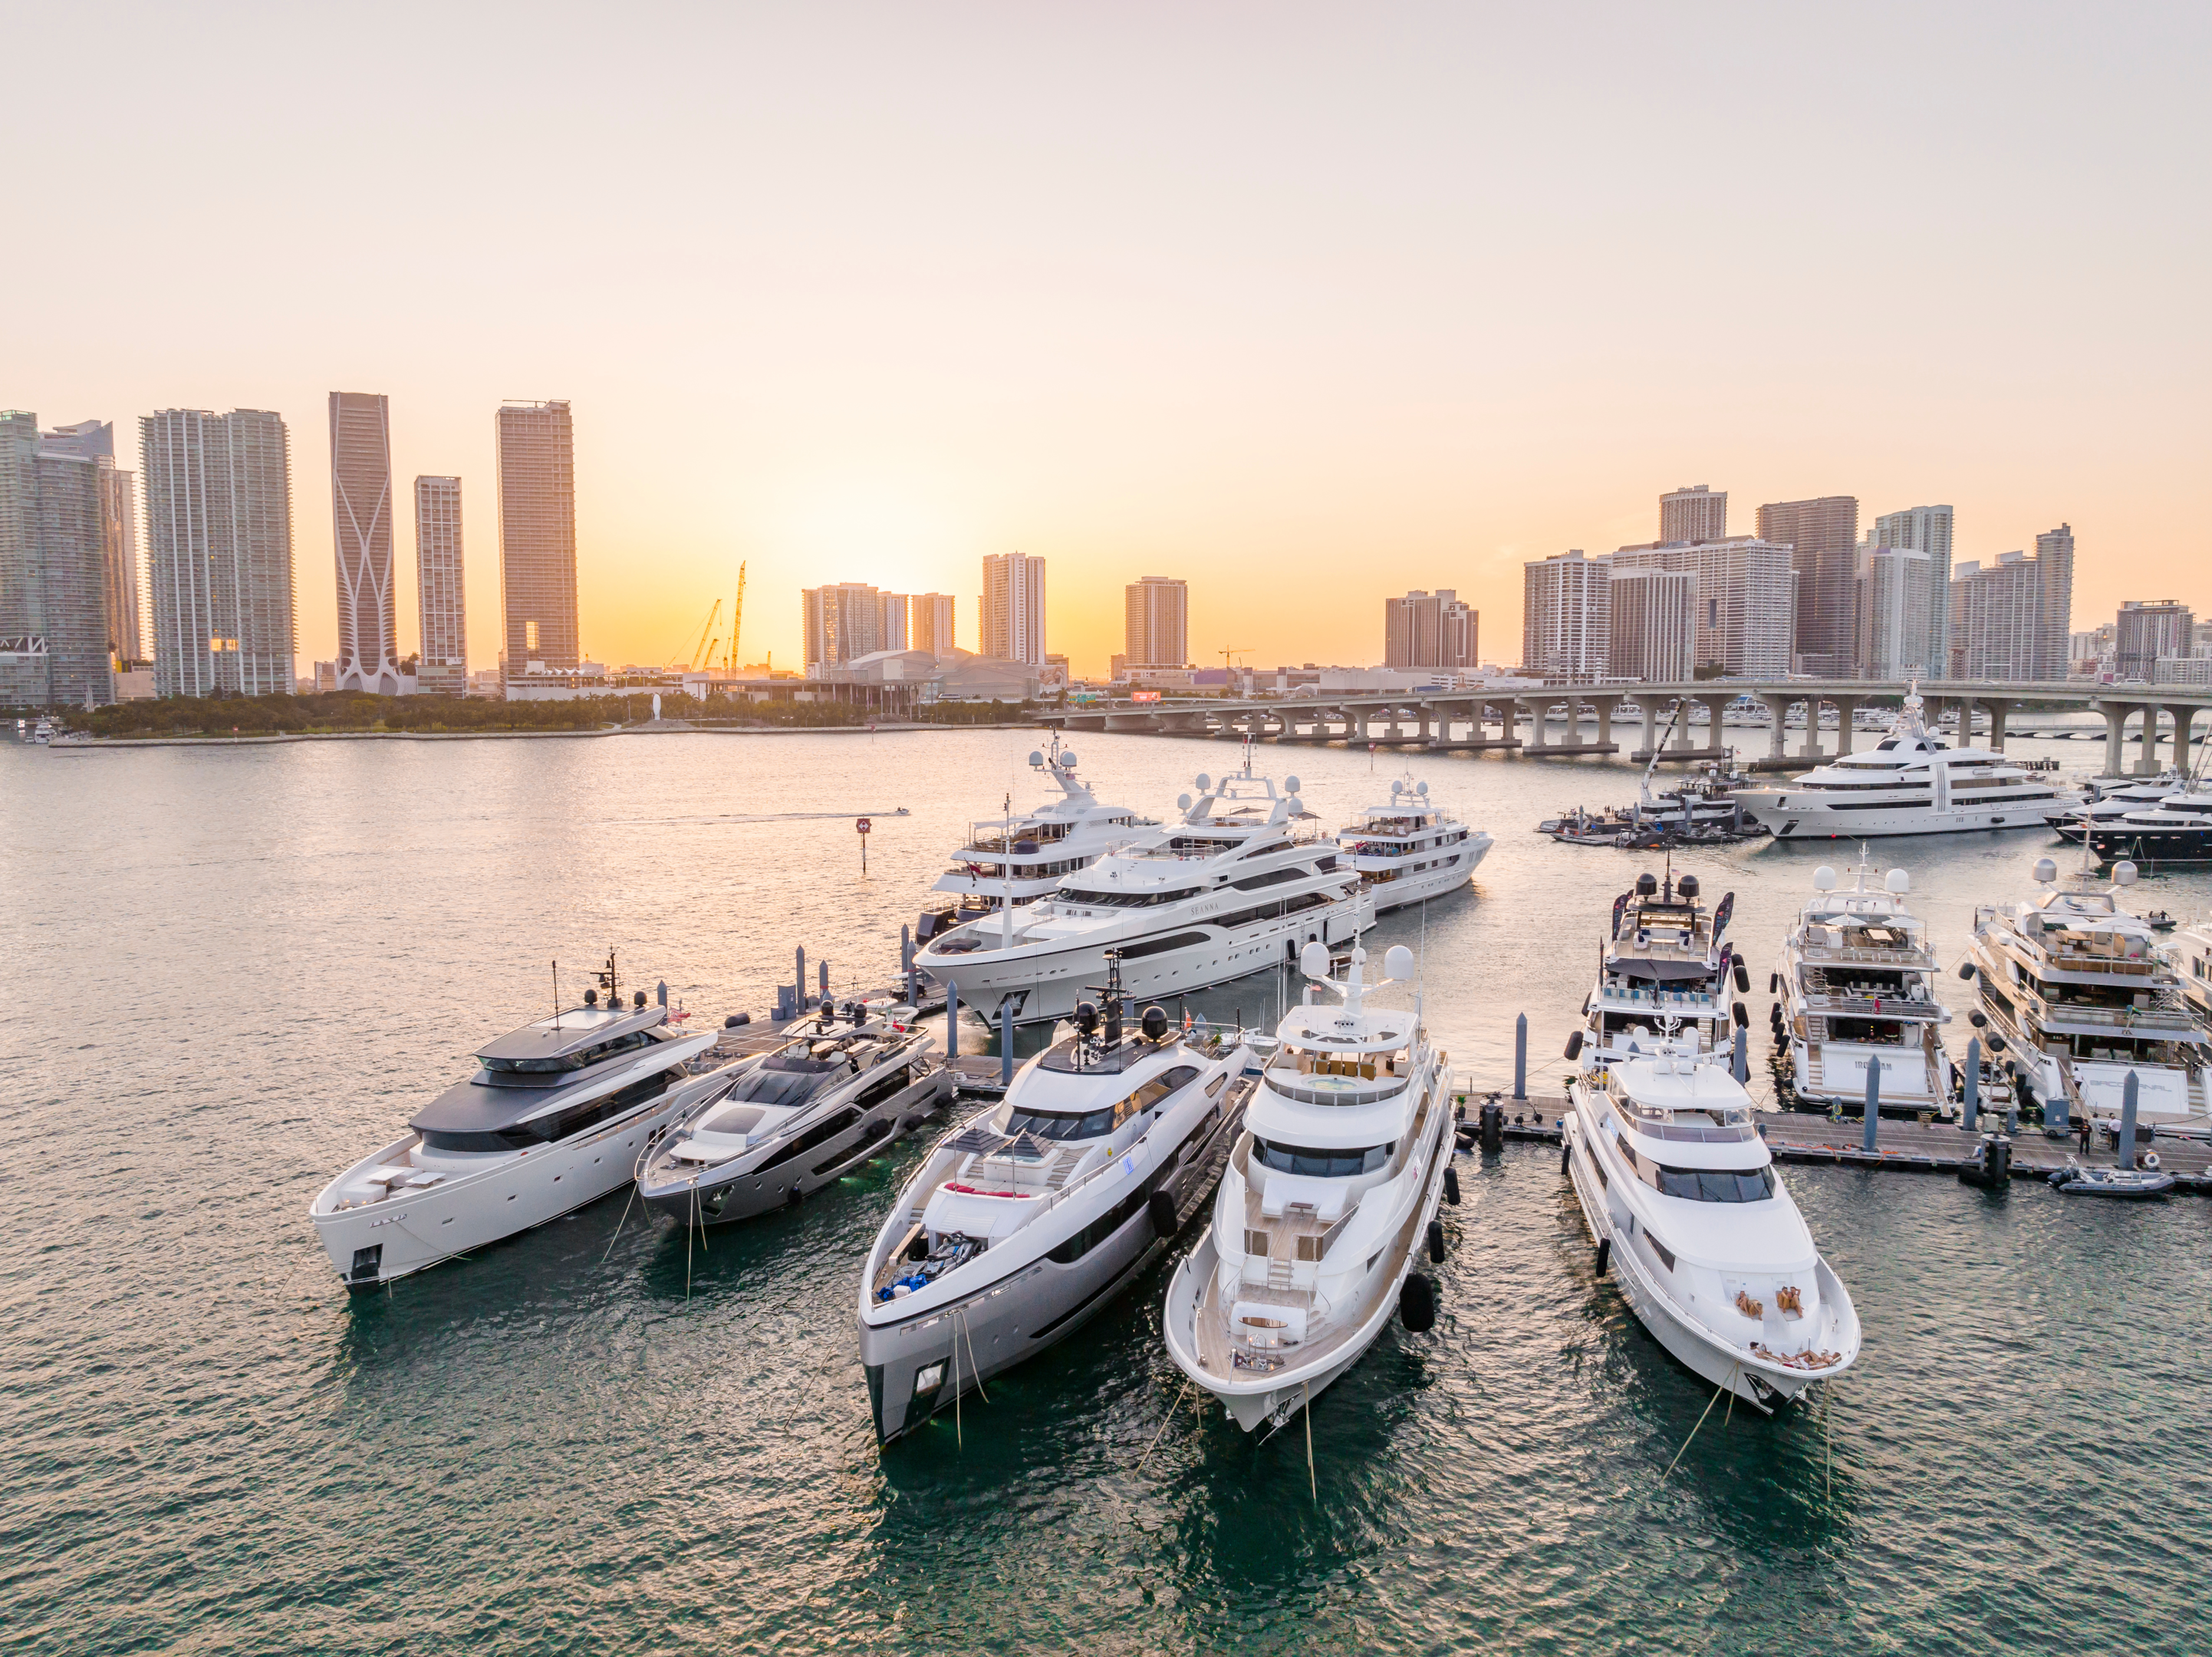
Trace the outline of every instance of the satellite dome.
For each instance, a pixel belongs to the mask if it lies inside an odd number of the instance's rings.
[[[2122,860],[2114,866],[2113,875],[2116,883],[2122,886],[2132,885],[2138,877],[2139,871],[2137,866],[2131,861]]]
[[[1028,763],[1033,767],[1042,767],[1044,763],[1044,755],[1041,750],[1032,750]]]
[[[1285,777],[1285,791],[1292,794],[1299,793],[1301,787],[1300,778],[1294,775]]]
[[[1429,784],[1425,780],[1416,784],[1415,792],[1423,796],[1426,796],[1429,792]]]
[[[1832,866],[1822,865],[1815,869],[1813,883],[1816,890],[1825,892],[1833,890],[1838,883],[1838,874]]]
[[[1189,793],[1186,792],[1178,795],[1176,803],[1179,809],[1188,812],[1193,807],[1193,797]]]
[[[2057,872],[2054,859],[2046,856],[2037,859],[2033,869],[2033,879],[2039,884],[2049,884],[2056,881]]]
[[[1063,750],[1060,757],[1060,765],[1064,769],[1071,771],[1076,768],[1079,762],[1072,750]]]
[[[1328,947],[1318,940],[1311,940],[1304,947],[1300,956],[1300,970],[1307,978],[1325,978],[1328,972],[1329,960]]]
[[[1908,872],[1901,868],[1889,869],[1885,882],[1887,889],[1893,894],[1903,895],[1910,891],[1911,884]]]
[[[1202,793],[1211,788],[1211,780],[1208,774],[1201,772],[1195,777],[1195,785]]]
[[[1409,981],[1415,972],[1415,959],[1413,953],[1407,946],[1398,945],[1391,947],[1386,953],[1384,962],[1385,975],[1389,978],[1400,981]]]

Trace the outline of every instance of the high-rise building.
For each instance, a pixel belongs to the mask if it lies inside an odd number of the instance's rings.
[[[1190,665],[1188,635],[1188,583],[1181,579],[1146,576],[1125,588],[1125,656],[1127,666],[1140,667],[1182,667]]]
[[[2069,673],[2068,645],[2071,624],[2071,592],[2075,541],[2069,525],[2063,524],[2037,535],[2035,564],[2039,573],[2041,625],[2038,654],[2038,679],[2064,679]]]
[[[1878,515],[1868,543],[1872,546],[1917,551],[1927,554],[1929,561],[1927,575],[1931,591],[1927,626],[1928,649],[1917,670],[1926,678],[1942,678],[1948,671],[1949,630],[1949,575],[1954,561],[1955,516],[1951,504],[1926,505]],[[1867,677],[1881,677],[1868,671]]]
[[[1920,676],[1940,677],[1948,659],[1948,567],[1924,551],[1869,544],[1860,548],[1856,657],[1863,677],[1883,681]]]
[[[1692,655],[1697,669],[1730,677],[1781,678],[1790,673],[1794,650],[1793,600],[1795,584],[1790,549],[1753,537],[1738,537],[1718,542],[1622,547],[1610,560],[1615,573],[1638,567],[1692,573],[1698,577]]]
[[[563,401],[504,404],[496,414],[504,670],[508,680],[519,679],[534,664],[549,673],[573,673],[582,662],[577,593],[574,436],[570,404]]]
[[[981,655],[1042,666],[1046,656],[1046,560],[1018,552],[986,556],[983,560],[983,589],[978,605]]]
[[[288,429],[274,411],[238,409],[221,417],[209,411],[170,409],[141,418],[141,472],[145,491],[157,694],[167,696],[295,694],[295,598]]]
[[[1609,612],[1607,677],[1647,683],[1683,683],[1693,678],[1698,579],[1693,572],[1632,566],[1610,570],[1607,583]]]
[[[2195,618],[2190,607],[2171,599],[2154,602],[2124,601],[2117,617],[2113,671],[2117,680],[2152,682],[2160,657],[2188,657],[2192,652]]]
[[[337,593],[339,689],[394,696],[399,691],[388,399],[384,394],[334,392],[329,394],[330,442]]]
[[[879,615],[878,634],[878,649],[903,651],[910,649],[912,600],[909,594],[884,592],[878,594]]]
[[[808,669],[846,664],[888,646],[883,641],[887,599],[900,595],[885,594],[868,583],[847,582],[802,589],[802,631],[805,664]]]
[[[1439,589],[1433,594],[1418,589],[1385,601],[1385,667],[1395,669],[1439,669],[1452,673],[1466,672],[1478,666],[1479,613],[1456,597],[1455,589]]]
[[[109,639],[105,497],[99,460],[67,442],[42,442],[32,411],[0,411],[0,705],[102,704],[115,700]]]
[[[1795,649],[1801,671],[1820,678],[1853,677],[1856,639],[1856,564],[1857,544],[1857,502],[1854,497],[1833,496],[1761,505],[1758,511],[1758,536],[1765,542],[1790,546],[1796,588]]]
[[[909,608],[910,620],[910,648],[927,651],[940,657],[951,655],[956,649],[954,599],[950,595],[932,593],[911,595]]]
[[[1727,539],[1727,491],[1711,491],[1706,484],[1683,487],[1661,496],[1660,542],[1717,543]]]
[[[1563,554],[1524,564],[1523,671],[1548,679],[1589,684],[1607,673],[1610,619],[1609,569],[1606,562],[1588,560],[1579,548]]]
[[[418,476],[414,482],[416,539],[417,550],[420,643],[417,673],[419,689],[425,693],[462,697],[467,694],[466,636],[461,479],[448,476]]]
[[[59,427],[40,438],[44,452],[81,455],[93,460],[100,472],[104,527],[105,583],[109,649],[120,662],[145,661],[144,631],[142,618],[142,584],[137,552],[134,474],[115,466],[112,423],[89,421]]]

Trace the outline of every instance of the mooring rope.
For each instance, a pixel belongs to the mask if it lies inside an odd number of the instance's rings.
[[[611,1237],[605,1254],[603,1254],[603,1265],[611,1253],[615,1242],[618,1240],[623,1226],[626,1222],[627,1215],[636,1193],[636,1182],[634,1179],[630,1185],[629,1192],[615,1234]]]
[[[1317,1507],[1317,1477],[1316,1474],[1312,1441],[1310,1392],[1308,1383],[1301,1380],[1302,1413],[1304,1417],[1305,1438],[1309,1465],[1310,1483],[1310,1495],[1314,1505]]]
[[[980,1399],[988,1404],[988,1394],[983,1386],[980,1373],[980,1365],[973,1349],[972,1332],[969,1322],[969,1307],[959,1308],[958,1321],[960,1333],[967,1341],[971,1374],[975,1380]]]
[[[1696,1435],[1697,1432],[1710,1412],[1714,1404],[1717,1403],[1723,1391],[1733,1391],[1724,1384],[1717,1389],[1693,1427],[1691,1434],[1662,1476],[1660,1483],[1663,1483],[1665,1478],[1671,1473],[1680,1460]]]
[[[1167,1428],[1177,1416],[1184,1395],[1190,1388],[1187,1377],[1182,1382],[1153,1439],[1140,1459],[1137,1471],[1141,1473],[1152,1453],[1164,1436]]]

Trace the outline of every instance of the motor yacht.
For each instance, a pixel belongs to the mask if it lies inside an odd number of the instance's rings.
[[[687,1064],[714,1045],[714,1033],[678,1033],[665,1002],[649,1007],[641,990],[623,1006],[612,956],[599,977],[608,995],[587,990],[585,1002],[504,1035],[479,1051],[476,1075],[445,1091],[415,1115],[404,1133],[330,1181],[312,1202],[309,1219],[348,1288],[362,1293],[564,1215],[626,1184],[639,1153],[665,1121],[714,1080],[690,1075]]]
[[[1253,1051],[1238,1032],[1184,1033],[1158,1005],[1146,1009],[1139,1032],[1124,1035],[1121,999],[1109,992],[1104,1008],[1084,1002],[1067,1037],[1022,1066],[1004,1098],[939,1142],[884,1221],[862,1275],[857,1322],[878,1435],[887,1442],[951,1406],[957,1397],[1075,1332],[1158,1258],[1213,1189],[1257,1081]]]
[[[1366,886],[1379,914],[1443,895],[1467,884],[1492,843],[1492,836],[1448,819],[1428,798],[1428,784],[1408,777],[1391,783],[1388,803],[1369,807],[1336,836],[1340,850]]]
[[[1917,687],[1907,695],[1889,734],[1866,752],[1845,754],[1784,784],[1736,790],[1735,797],[1749,814],[1778,838],[1863,838],[2048,826],[2081,804],[2080,796],[2062,791],[1995,751],[1971,746],[1952,747],[1924,725]]]
[[[1309,943],[1301,964],[1308,977],[1340,996],[1340,1005],[1316,1004],[1313,991],[1285,1016],[1219,1185],[1209,1228],[1173,1275],[1163,1319],[1170,1357],[1244,1430],[1285,1423],[1360,1358],[1396,1314],[1416,1333],[1431,1326],[1436,1309],[1436,1283],[1413,1269],[1425,1240],[1440,1259],[1441,1231],[1431,1234],[1449,1172],[1454,1139],[1446,1057],[1431,1045],[1419,1008],[1370,1008],[1367,997],[1383,984],[1411,981],[1414,958],[1402,945],[1387,952],[1382,984],[1364,982],[1365,950],[1354,947],[1346,977],[1331,980],[1325,947]]]
[[[2124,779],[2096,779],[2086,785],[2084,800],[2052,823],[2053,830],[2069,843],[2079,844],[2087,827],[2111,827],[2132,811],[2154,807],[2170,796],[2191,792],[2190,780],[2171,767],[2155,777]]]
[[[2212,1045],[2197,1024],[2179,976],[2146,922],[2121,906],[2120,895],[2136,878],[2136,866],[2123,860],[2106,886],[2085,871],[2062,889],[2055,862],[2046,856],[2033,867],[2039,895],[2006,905],[1978,907],[1975,935],[1960,976],[1977,980],[1982,1010],[2009,1050],[2007,1060],[2024,1085],[2023,1104],[2041,1103],[2050,1122],[2056,1105],[2069,1120],[2087,1119],[2106,1129],[2118,1122],[2128,1077],[2138,1079],[2138,1122],[2162,1135],[2212,1136]]]
[[[2117,819],[2089,824],[2083,837],[2093,856],[2107,863],[2124,858],[2140,863],[2191,863],[2212,861],[2212,785],[2203,785],[2186,792],[2178,792],[2131,808]]]
[[[1800,1103],[1824,1108],[1835,1104],[1863,1105],[1872,1065],[1879,1061],[1878,1097],[1881,1109],[1893,1115],[1946,1109],[1949,1082],[1940,1031],[1950,1016],[1934,993],[1941,967],[1928,948],[1923,924],[1906,906],[1911,877],[1903,868],[1892,868],[1874,888],[1863,850],[1853,887],[1839,890],[1836,869],[1824,865],[1814,873],[1814,892],[1785,936],[1773,983],[1781,993],[1780,1014],[1791,1091]]]
[[[1683,1042],[1662,1036],[1655,1051],[1571,1079],[1562,1156],[1597,1252],[1600,1275],[1609,1270],[1634,1313],[1665,1349],[1699,1376],[1766,1412],[1851,1368],[1860,1351],[1860,1326],[1849,1293],[1819,1252],[1753,1120],[1753,1101],[1733,1076]]]
[[[2212,920],[2178,929],[2162,951],[2177,974],[2185,998],[2208,1038],[2212,1038]]]
[[[840,1179],[919,1126],[951,1097],[951,1073],[929,1058],[934,1039],[912,1021],[913,1008],[825,1001],[818,1015],[787,1025],[781,1045],[719,1074],[714,1087],[693,1093],[635,1162],[639,1193],[649,1206],[688,1225],[704,1227],[731,1223],[795,1203]]]
[[[1700,1053],[1729,1059],[1746,1038],[1741,1002],[1732,1012],[1728,996],[1731,977],[1739,990],[1748,990],[1748,974],[1723,937],[1734,911],[1732,892],[1709,912],[1702,900],[1700,882],[1695,874],[1674,874],[1670,866],[1662,878],[1644,871],[1613,903],[1610,931],[1600,945],[1596,975],[1583,1010],[1585,1024],[1571,1037],[1566,1057],[1592,1072],[1638,1051],[1651,1051],[1663,1020],[1678,1020]]]
[[[1001,818],[971,824],[965,840],[931,890],[946,895],[921,915],[916,937],[924,941],[951,927],[992,912],[1007,903],[1025,906],[1053,891],[1062,876],[1089,866],[1109,848],[1158,823],[1125,807],[1102,804],[1077,774],[1077,756],[1061,749],[1056,732],[1048,748],[1030,752],[1029,765],[1050,780],[1059,794],[1044,806],[1018,815],[1009,807]]]
[[[1183,794],[1175,825],[1146,831],[1084,869],[1064,876],[1055,892],[1020,911],[1008,906],[932,938],[915,957],[917,966],[994,1023],[1008,1012],[1019,1022],[1063,1019],[1106,977],[1109,951],[1117,955],[1121,981],[1131,996],[1156,998],[1218,984],[1293,959],[1309,940],[1332,945],[1350,938],[1372,915],[1372,901],[1336,846],[1299,832],[1305,814],[1293,776],[1279,792],[1272,778],[1254,776],[1248,756],[1240,772],[1215,780],[1200,774],[1197,799]]]

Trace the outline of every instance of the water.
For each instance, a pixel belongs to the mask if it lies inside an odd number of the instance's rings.
[[[0,1507],[0,1623],[21,1651],[1063,1651],[1971,1652],[2202,1650],[2201,1550],[2212,1516],[2203,1348],[2212,1204],[2100,1208],[2025,1185],[1993,1198],[1942,1180],[1793,1168],[1788,1179],[1866,1322],[1866,1353],[1820,1418],[1713,1409],[1668,1475],[1711,1395],[1663,1355],[1601,1280],[1553,1152],[1466,1160],[1437,1330],[1386,1337],[1312,1412],[1312,1500],[1303,1423],[1261,1445],[1182,1404],[1159,1339],[1160,1270],[1080,1335],[887,1453],[874,1446],[850,1319],[859,1264],[912,1146],[798,1211],[717,1234],[688,1258],[683,1234],[609,1202],[370,1300],[347,1299],[303,1218],[313,1191],[453,1077],[482,1039],[524,1021],[607,949],[704,1014],[764,1008],[801,941],[842,986],[889,981],[899,934],[968,819],[1034,796],[1018,731],[915,734],[343,743],[59,756],[0,744],[0,880],[11,1016],[0,1028],[0,1100],[13,1153],[0,1169],[0,1404],[10,1476]],[[1633,767],[1485,758],[1416,761],[1438,796],[1498,836],[1474,892],[1379,929],[1424,953],[1430,1020],[1460,1063],[1504,1078],[1516,1011],[1528,1012],[1534,1075],[1556,1073],[1611,898],[1644,858],[1553,845],[1528,832],[1540,815],[1632,796]],[[1911,870],[1941,953],[1955,959],[1974,904],[2016,892],[2045,839],[2014,834],[1879,846]],[[1753,845],[1684,863],[1738,898],[1734,935],[1761,968],[1829,847]],[[1154,809],[1235,753],[1224,744],[1089,736],[1074,744],[1106,797]],[[1387,790],[1364,752],[1261,749],[1330,821]],[[2145,899],[2192,912],[2212,900],[2212,880],[2156,877]],[[1202,999],[1207,1011],[1273,1009],[1273,984],[1254,979]],[[874,817],[866,880],[848,814]],[[2021,744],[2087,767],[2100,749]]]

